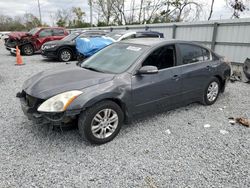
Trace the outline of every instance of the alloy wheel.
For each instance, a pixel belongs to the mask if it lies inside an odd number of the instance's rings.
[[[97,138],[102,139],[110,137],[115,131],[118,125],[119,121],[118,115],[114,110],[107,108],[98,112],[94,117],[91,123],[91,130],[93,135]]]
[[[219,84],[217,82],[213,81],[214,82],[211,82],[208,88],[207,93],[207,98],[209,102],[214,102],[212,101],[216,100],[217,96],[219,92]]]
[[[61,59],[64,61],[69,61],[71,58],[71,53],[69,51],[65,50],[63,51],[62,51],[61,55]]]
[[[32,55],[33,53],[33,49],[30,45],[26,45],[26,47],[25,45],[23,50],[26,55]]]

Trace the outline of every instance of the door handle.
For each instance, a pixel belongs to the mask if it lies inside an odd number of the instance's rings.
[[[172,78],[172,80],[178,81],[180,77],[178,76],[180,75],[174,75]]]

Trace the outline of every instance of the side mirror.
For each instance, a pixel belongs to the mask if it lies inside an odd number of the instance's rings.
[[[140,74],[154,74],[158,73],[158,68],[155,66],[144,66],[140,68],[137,73]]]

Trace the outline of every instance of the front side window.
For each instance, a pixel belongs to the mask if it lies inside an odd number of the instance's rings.
[[[182,64],[187,64],[199,62],[204,61],[210,60],[210,52],[206,49],[195,45],[185,44],[179,44],[180,51],[182,56]]]
[[[152,52],[146,59],[143,63],[142,66],[156,66],[159,70],[172,67],[175,65],[176,58],[175,47],[174,45],[169,45],[167,46],[161,47]]]
[[[31,29],[28,33],[32,35],[34,35],[41,29],[39,28],[34,28],[32,29]]]
[[[50,29],[43,29],[39,34],[40,39],[41,38],[45,37],[52,36],[52,30]]]

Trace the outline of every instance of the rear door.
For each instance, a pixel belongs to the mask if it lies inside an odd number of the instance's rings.
[[[181,59],[182,75],[182,85],[184,100],[196,99],[202,96],[204,90],[208,82],[211,77],[211,73],[213,68],[211,65],[212,61],[212,59],[210,51],[205,48],[192,44],[182,43],[184,44],[177,44],[182,60]]]
[[[180,67],[175,66],[177,61],[176,54],[175,45],[166,45],[155,50],[145,59],[141,66],[148,66],[146,65],[156,66],[159,70],[159,72],[154,74],[136,75],[132,76],[132,95],[134,107],[133,114],[138,114],[146,111],[155,110],[155,107],[160,108],[167,108],[173,105],[180,100],[181,96],[181,83],[180,79],[181,71]]]

